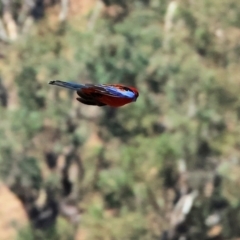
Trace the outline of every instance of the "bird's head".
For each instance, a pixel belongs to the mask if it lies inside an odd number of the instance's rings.
[[[133,101],[136,101],[139,95],[139,93],[137,89],[133,87],[129,87],[129,88],[135,95],[135,100]]]

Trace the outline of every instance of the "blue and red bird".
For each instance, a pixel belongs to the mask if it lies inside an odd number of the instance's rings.
[[[113,107],[120,107],[129,103],[136,101],[139,95],[139,93],[136,88],[132,87],[125,86],[120,84],[81,84],[61,81],[59,80],[54,80],[49,82],[49,84],[58,86],[70,89],[76,91],[79,97],[76,99],[80,102],[87,105],[100,106],[105,106],[107,105]]]

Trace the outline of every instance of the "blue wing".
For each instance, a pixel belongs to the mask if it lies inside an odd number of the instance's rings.
[[[126,87],[125,87],[118,85],[109,85],[103,84],[99,85],[91,84],[87,84],[81,89],[87,88],[91,88],[97,92],[99,93],[113,97],[129,98],[131,99],[135,97],[135,94],[131,90]]]

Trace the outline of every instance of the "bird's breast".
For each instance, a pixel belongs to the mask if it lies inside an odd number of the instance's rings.
[[[101,102],[106,104],[112,107],[120,107],[133,101],[131,100],[133,99],[125,98],[119,98],[108,96],[102,96],[100,100],[101,100]]]

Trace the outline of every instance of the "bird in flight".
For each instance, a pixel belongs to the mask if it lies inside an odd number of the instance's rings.
[[[139,95],[138,90],[133,87],[129,87],[119,84],[82,84],[67,82],[58,80],[54,80],[49,82],[49,84],[58,86],[70,89],[76,91],[79,97],[76,99],[80,102],[87,105],[100,106],[105,106],[107,105],[113,107],[120,107],[129,103],[136,101]]]

